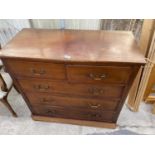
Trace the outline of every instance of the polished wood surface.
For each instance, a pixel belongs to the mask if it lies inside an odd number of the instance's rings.
[[[114,112],[112,111],[106,111],[96,110],[90,109],[92,110],[84,109],[70,108],[60,107],[56,106],[58,107],[51,106],[41,105],[39,106],[34,106],[33,109],[36,115],[48,116],[55,117],[66,118],[73,119],[95,121],[101,122],[105,121],[108,122],[112,122],[112,119],[114,115]]]
[[[12,72],[18,77],[24,76],[27,77],[45,78],[58,79],[65,79],[65,66],[62,64],[49,63],[45,62],[41,62],[25,61],[13,60],[9,61],[8,59],[7,63]]]
[[[130,67],[111,66],[87,66],[79,65],[77,66],[73,65],[69,65],[71,66],[67,66],[67,76],[69,80],[69,81],[76,82],[94,83],[109,83],[124,84],[128,82],[130,75],[132,71],[132,68]]]
[[[46,30],[24,29],[1,51],[1,56],[6,68],[12,77],[15,83],[20,90],[22,95],[31,111],[33,116],[32,118],[36,120],[68,122],[68,123],[79,124],[81,119],[81,124],[92,125],[104,126],[106,122],[108,127],[114,127],[133,81],[140,67],[146,63],[143,56],[139,54],[139,48],[136,43],[133,36],[130,32],[84,31],[62,30]]]
[[[131,32],[117,31],[104,31],[82,30],[57,30],[35,29],[24,29],[16,35],[3,49],[0,53],[0,57],[12,57],[42,59],[61,61],[85,62],[115,62],[138,63],[143,64],[145,62],[138,46],[137,45],[133,35]]]
[[[38,92],[47,93],[58,94],[74,96],[87,97],[98,97],[103,98],[101,97],[114,98],[120,98],[123,92],[124,88],[124,86],[110,85],[93,85],[89,84],[71,83],[66,82],[62,81],[53,81],[45,79],[44,80],[38,79],[21,79],[20,78],[19,83],[24,91],[27,92]]]
[[[34,105],[35,106],[43,105],[52,106],[56,106],[69,108],[71,107],[81,109],[86,109],[103,110],[113,110],[113,111],[117,110],[117,106],[119,102],[119,100],[113,99],[109,99],[103,98],[105,99],[100,99],[94,98],[96,99],[91,98],[87,98],[73,97],[59,96],[55,96],[50,94],[42,93],[27,93],[26,92],[27,96],[31,102],[32,106]]]
[[[91,121],[82,120],[72,119],[58,118],[54,117],[40,116],[36,115],[32,115],[32,119],[36,121],[41,121],[50,122],[54,122],[59,123],[57,122],[62,123],[67,123],[75,125],[90,126],[96,127],[105,128],[115,129],[117,127],[116,123],[101,122]]]

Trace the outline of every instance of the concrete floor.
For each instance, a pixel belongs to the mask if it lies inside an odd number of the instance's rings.
[[[89,127],[74,125],[63,124],[57,123],[50,123],[33,121],[30,116],[31,114],[25,102],[21,96],[21,95],[17,93],[13,88],[8,98],[9,101],[14,109],[17,113],[18,114],[18,118],[13,118],[9,112],[4,105],[0,103],[0,134],[36,134],[34,135],[43,134],[62,134],[68,135],[75,134],[105,134],[110,133],[114,131],[122,130],[126,129],[130,131],[135,132],[139,134],[155,134],[155,115],[151,115],[151,106],[143,103],[141,104],[139,112],[136,113],[132,112],[124,105],[123,109],[119,117],[118,122],[118,127],[115,129],[108,129]]]

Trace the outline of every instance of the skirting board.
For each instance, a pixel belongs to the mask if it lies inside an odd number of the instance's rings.
[[[42,116],[32,115],[32,119],[36,121],[39,121],[52,122],[62,123],[71,124],[85,126],[91,126],[95,127],[106,128],[115,129],[116,127],[116,123],[99,122],[93,121],[78,120],[72,119],[56,118],[52,117]]]

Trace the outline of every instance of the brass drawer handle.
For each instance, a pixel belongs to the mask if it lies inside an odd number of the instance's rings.
[[[31,72],[33,75],[40,76],[46,74],[46,71],[43,69],[37,70],[33,68],[32,67]]]
[[[89,76],[90,78],[97,81],[102,80],[106,78],[106,75],[105,74],[99,75],[95,75],[92,73],[90,73]]]
[[[103,95],[104,94],[104,90],[99,88],[91,88],[93,89],[89,89],[89,93],[93,94],[94,95]]]
[[[47,112],[45,113],[52,115],[56,114],[56,111],[54,110],[47,110]]]
[[[44,85],[38,84],[40,85],[34,85],[33,88],[39,91],[46,91],[50,89],[50,86],[48,85]]]
[[[51,100],[53,99],[49,100],[45,98],[43,98],[42,97],[41,102],[46,103],[55,103],[55,100]]]
[[[102,105],[98,104],[89,104],[89,105],[91,108],[96,109],[100,107]]]

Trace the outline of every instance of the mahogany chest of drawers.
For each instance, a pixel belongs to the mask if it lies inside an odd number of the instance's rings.
[[[113,31],[69,30],[56,30],[34,29],[23,29],[4,47],[0,54],[0,56],[7,70],[13,79],[16,86],[20,91],[32,113],[32,118],[35,120],[59,122],[94,126],[114,128],[118,117],[133,81],[140,67],[145,64],[144,58],[141,54],[134,38],[131,32]]]

